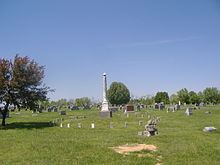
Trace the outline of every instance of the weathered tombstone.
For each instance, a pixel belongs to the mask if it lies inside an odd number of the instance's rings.
[[[141,130],[139,133],[138,131],[138,136],[142,136],[143,134],[143,132]]]
[[[194,110],[190,107],[188,107],[185,112],[187,116],[189,116],[193,114],[192,111]]]
[[[145,125],[145,131],[143,131],[143,136],[147,136],[148,137],[153,136],[158,134],[158,129],[157,131],[156,125],[158,120],[156,119],[152,119],[148,121],[147,125]]]
[[[77,106],[72,105],[71,107],[70,105],[70,109],[73,110],[79,110],[79,107]]]
[[[155,103],[154,108],[157,109],[162,110],[166,107],[165,106],[163,102],[159,103]]]
[[[66,115],[66,111],[60,111],[60,115]]]
[[[54,106],[53,108],[53,112],[58,112],[58,108]]]
[[[60,125],[61,129],[63,126],[63,124],[61,122]]]
[[[204,127],[203,131],[206,132],[212,132],[218,130],[214,127]]]
[[[93,123],[91,123],[91,128],[94,129],[95,128],[95,124]]]
[[[167,108],[167,113],[170,112],[175,112],[175,107],[173,106],[171,106]]]
[[[139,111],[140,111],[141,107],[139,104],[136,106],[136,110]]]
[[[139,121],[139,126],[142,126],[143,122],[144,121]]]
[[[118,111],[118,107],[111,107],[110,110],[112,112],[117,112]]]
[[[202,102],[200,103],[199,104],[200,108],[201,107],[205,106],[205,104],[206,103]]]
[[[110,123],[109,125],[109,129],[110,127],[111,129],[115,127],[114,126],[113,123]]]
[[[179,104],[175,104],[174,108],[176,109],[174,110],[180,110],[180,105]]]
[[[124,124],[125,129],[126,128],[128,127],[128,123],[126,121]]]
[[[70,123],[68,123],[67,126],[67,128],[70,128]]]
[[[83,128],[82,127],[81,123],[78,123],[77,127],[79,128]]]

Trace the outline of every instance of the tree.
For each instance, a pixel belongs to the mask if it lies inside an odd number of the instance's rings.
[[[110,86],[110,87],[107,92],[107,97],[109,102],[113,105],[118,105],[127,104],[129,102],[130,98],[130,93],[128,89],[123,83],[119,82],[113,82]]]
[[[81,98],[76,98],[75,101],[75,105],[79,107],[88,108],[91,106],[91,100],[87,97],[83,97]]]
[[[204,102],[204,97],[203,92],[199,91],[201,92],[197,92],[199,93],[197,94],[199,99],[199,103]]]
[[[144,96],[140,98],[140,102],[141,104],[150,105],[154,104],[155,100],[156,99],[152,96],[149,95],[145,96]]]
[[[155,98],[155,102],[157,103],[161,103],[162,102],[166,104],[169,104],[169,97],[167,92],[157,92]]]
[[[44,72],[44,66],[41,66],[33,60],[26,56],[27,57],[20,57],[17,54],[13,60],[1,59],[0,60],[0,102],[4,103],[4,107],[1,109],[2,119],[2,125],[5,126],[6,113],[7,114],[8,113],[10,104],[18,107],[23,107],[28,108],[32,110],[36,108],[38,105],[38,101],[42,101],[47,99],[46,96],[49,91],[51,91],[48,87],[43,84]]]
[[[189,94],[189,101],[192,105],[193,104],[199,103],[199,99],[200,101],[199,97],[196,92],[192,91],[190,91]]]
[[[176,94],[172,94],[170,97],[170,102],[173,104],[178,104],[179,100],[178,96]]]
[[[59,108],[63,108],[68,106],[68,103],[67,99],[61,98],[63,99],[59,99],[57,102],[56,100],[56,103]]]
[[[215,87],[210,87],[205,89],[204,90],[203,92],[204,100],[207,104],[208,103],[216,104],[220,102],[220,94],[219,90]]]
[[[190,100],[188,99],[190,99],[188,91],[186,88],[184,88],[179,91],[177,93],[179,100],[180,101],[182,102],[180,103],[184,103],[189,104]]]

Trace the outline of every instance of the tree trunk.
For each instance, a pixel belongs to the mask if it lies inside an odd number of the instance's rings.
[[[5,119],[6,119],[6,114],[7,114],[7,112],[6,113],[4,112],[2,113],[2,126],[6,126]],[[5,111],[5,110],[4,110]]]
[[[10,103],[6,103],[5,108],[4,106],[4,110],[2,110],[1,114],[2,112],[2,126],[6,126],[6,124],[5,120],[7,115],[9,104]]]

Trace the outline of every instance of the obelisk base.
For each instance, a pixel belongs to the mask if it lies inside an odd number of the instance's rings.
[[[103,118],[112,118],[112,111],[100,111],[100,117]]]

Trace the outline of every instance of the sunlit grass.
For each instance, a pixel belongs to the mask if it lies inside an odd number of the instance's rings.
[[[152,144],[158,147],[158,151],[153,155],[161,156],[161,163],[166,164],[220,164],[220,135],[219,130],[207,134],[201,130],[206,126],[213,126],[220,129],[220,107],[207,107],[194,111],[192,116],[186,116],[183,110],[177,112],[173,112],[146,110],[135,113],[131,113],[128,117],[121,112],[114,113],[112,119],[99,119],[99,112],[95,110],[89,111],[68,111],[66,116],[62,116],[54,112],[46,112],[35,115],[27,111],[15,112],[11,113],[11,118],[7,119],[7,128],[0,128],[0,146],[1,150],[0,155],[0,164],[78,164],[154,164],[159,163],[156,158],[148,157],[137,157],[135,153],[125,156],[114,152],[110,147],[119,146],[119,145],[139,143]],[[159,135],[148,138],[137,136],[138,131],[144,131],[144,125],[148,120],[148,116],[157,116],[162,119],[158,124]],[[51,124],[55,119],[59,119],[63,118],[62,123],[64,128],[60,128],[60,122],[55,125]],[[91,130],[91,123],[95,123],[95,128]],[[211,111],[211,114],[204,114],[207,110]],[[139,121],[143,121],[143,125],[139,126]],[[81,122],[82,128],[76,126]],[[126,129],[124,126],[126,121],[128,125]],[[66,128],[68,123],[70,123],[70,128]],[[112,122],[113,128],[108,128]]]

